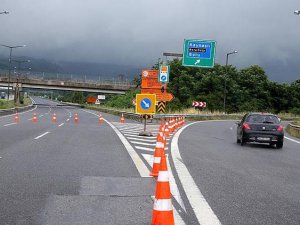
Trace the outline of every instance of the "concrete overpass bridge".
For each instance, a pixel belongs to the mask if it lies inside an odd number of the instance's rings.
[[[11,76],[9,80],[8,75],[0,75],[0,86],[5,87],[10,86],[13,90],[17,89],[21,90],[25,88],[36,89],[61,90],[76,91],[91,92],[102,93],[121,94],[125,94],[125,92],[135,87],[134,85],[127,82],[100,81],[85,81],[69,80],[65,80],[47,79],[34,77],[20,76]]]

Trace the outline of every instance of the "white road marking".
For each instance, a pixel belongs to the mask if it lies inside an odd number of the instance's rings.
[[[120,139],[127,150],[137,168],[139,172],[141,177],[150,177],[149,175],[150,171],[149,170],[143,162],[132,146],[130,144],[119,130],[111,123],[105,119],[104,118],[105,123],[106,121],[116,133]],[[179,225],[185,225],[185,223],[181,217],[175,207],[174,210],[174,219],[176,224]],[[94,115],[97,117],[98,117],[98,115],[94,113],[81,109],[81,110]]]
[[[67,121],[71,120],[69,119],[65,120]]]
[[[184,210],[186,213],[186,210],[178,189],[175,179],[173,175],[172,169],[169,162],[169,157],[167,157],[167,161],[169,172],[169,178],[171,193],[174,198],[175,198],[178,203]],[[142,155],[150,166],[151,168],[153,165],[153,155],[147,154],[142,154]]]
[[[1,157],[0,157],[1,160],[3,158]]]
[[[300,141],[297,141],[293,139],[288,137],[283,137],[286,139],[296,143],[300,144]]]
[[[156,139],[149,139],[151,140],[141,138],[129,137],[126,138],[130,140],[142,141],[147,142],[156,143]]]
[[[154,152],[156,150],[154,148],[150,148],[139,146],[134,146],[135,148],[141,150]],[[165,148],[165,150],[168,150],[168,148]]]
[[[64,125],[64,123],[63,123],[59,125],[57,126],[60,127]]]
[[[50,133],[51,132],[46,132],[40,135],[33,139],[35,139],[36,140]]]
[[[155,147],[156,145],[156,143],[147,143],[135,141],[131,141],[131,143],[136,144],[147,146],[151,146]]]
[[[43,117],[45,115],[41,115],[38,117]]]
[[[125,134],[126,137],[142,137],[137,135],[139,134],[137,134],[133,135],[135,134]],[[152,139],[156,140],[156,137],[154,136],[150,136],[152,137],[143,137],[143,138],[151,140],[149,139]]]
[[[139,155],[138,155],[134,149],[123,135],[114,125],[105,119],[104,120],[105,122],[109,124],[112,129],[113,129],[120,139],[128,152],[134,163],[141,177],[150,177],[149,175],[149,171],[145,164],[143,162]],[[94,113],[81,109],[81,110],[94,115],[98,118],[98,115]]]
[[[174,136],[172,140],[171,147],[172,158],[176,169],[177,173],[187,197],[190,203],[192,208],[194,211],[199,223],[202,225],[220,225],[221,223],[205,199],[188,170],[183,161],[181,155],[179,151],[178,142],[179,137],[183,130],[191,125],[200,122],[194,122],[181,128]],[[202,122],[204,121],[199,121]]]
[[[11,123],[9,124],[2,125],[5,127],[17,124],[18,123]]]

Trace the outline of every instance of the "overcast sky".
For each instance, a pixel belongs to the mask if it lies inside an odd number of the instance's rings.
[[[226,53],[237,49],[238,54],[230,56],[229,63],[240,68],[255,64],[262,66],[272,80],[281,81],[292,81],[300,78],[300,16],[296,16],[292,13],[300,7],[299,0],[200,0],[1,0],[0,11],[10,11],[9,15],[0,15],[0,44],[14,45],[27,44],[26,48],[13,50],[15,55],[27,55],[31,57],[43,58],[55,60],[109,63],[142,66],[146,67],[154,64],[163,52],[182,52],[183,40],[191,38],[217,40],[216,63],[225,64]],[[0,55],[8,55],[8,49],[0,48]]]

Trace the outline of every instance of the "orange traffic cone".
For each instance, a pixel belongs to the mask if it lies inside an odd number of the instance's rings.
[[[37,115],[35,111],[33,114],[32,122],[33,121],[35,124],[37,121]]]
[[[153,210],[152,215],[152,225],[174,225],[174,221],[173,208],[171,199],[171,195],[169,179],[169,174],[167,166],[166,158],[166,154],[161,157],[161,161],[157,181],[155,197]]]
[[[53,124],[54,123],[56,123],[57,117],[56,118],[56,113],[54,111],[52,119]]]
[[[75,123],[78,123],[79,122],[79,118],[77,113],[75,113],[74,120]]]
[[[19,123],[19,116],[18,112],[16,112],[15,117],[15,123]]]
[[[99,123],[101,124],[103,122],[103,118],[101,114],[99,116]]]
[[[168,137],[169,137],[169,122],[167,121],[165,125],[165,136]]]
[[[164,150],[164,146],[162,137],[158,134],[157,136],[157,140],[154,154],[154,158],[153,163],[152,170],[150,174],[150,176],[154,176],[157,177],[158,175],[161,160],[161,156],[165,154]]]
[[[124,116],[122,112],[121,119],[121,123],[124,123]]]

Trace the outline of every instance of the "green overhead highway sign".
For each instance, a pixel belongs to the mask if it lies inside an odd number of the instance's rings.
[[[215,56],[216,42],[211,40],[199,40],[191,39],[189,40],[184,40],[183,58],[182,63],[183,66],[200,67],[209,68],[213,68],[214,66]]]

